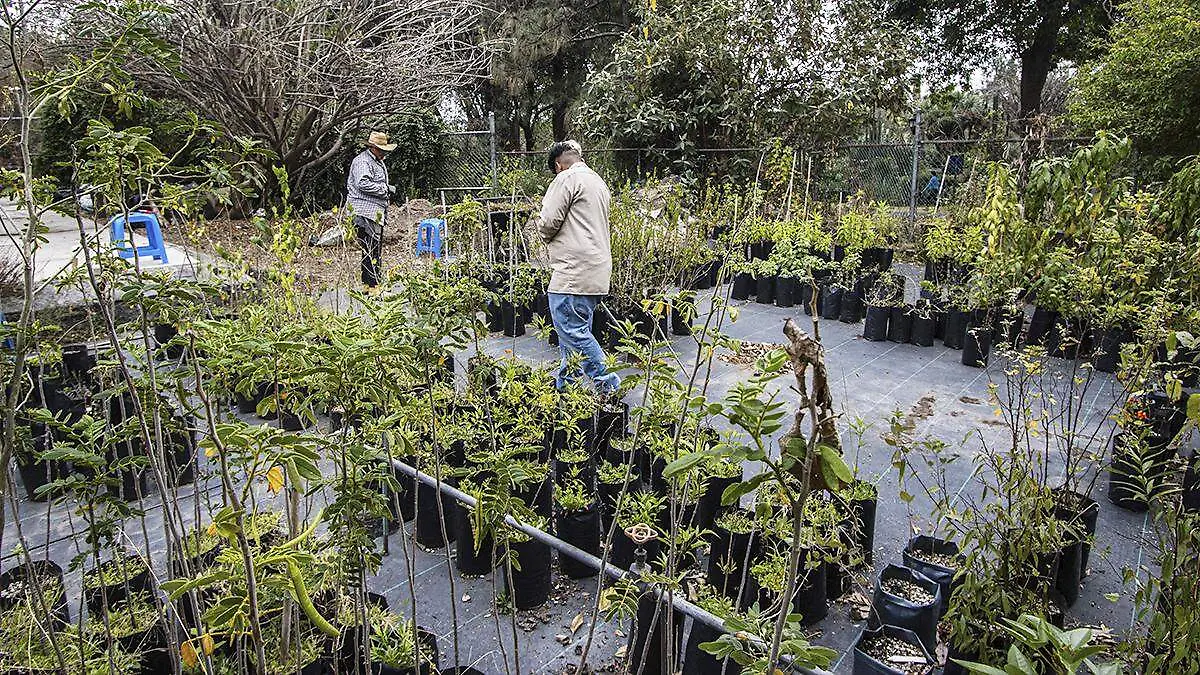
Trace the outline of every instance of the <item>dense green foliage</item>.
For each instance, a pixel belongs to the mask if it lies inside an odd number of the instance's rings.
[[[1121,5],[1122,17],[1111,30],[1106,53],[1094,62],[1083,66],[1077,80],[1077,89],[1071,101],[1072,116],[1085,128],[1106,129],[1131,136],[1156,173],[1166,173],[1175,159],[1200,152],[1200,38],[1200,3],[1195,0],[1131,0]]]

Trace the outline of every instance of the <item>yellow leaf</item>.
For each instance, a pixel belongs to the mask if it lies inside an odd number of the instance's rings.
[[[573,635],[578,630],[584,622],[583,615],[580,613],[575,616],[571,623],[570,628]]]
[[[206,532],[208,536],[216,536],[217,530],[215,524],[210,524],[207,529]]]
[[[180,653],[182,665],[186,668],[195,668],[198,664],[198,656],[195,649],[190,640],[182,643]]]
[[[284,484],[284,473],[281,466],[276,465],[267,471],[266,478],[269,491],[273,494],[278,493],[282,488]]]
[[[208,655],[212,655],[215,649],[215,643],[213,638],[210,634],[206,633],[201,638],[201,644],[204,654]]]
[[[205,457],[210,458],[215,457],[218,453],[216,447],[208,447],[205,451]]]

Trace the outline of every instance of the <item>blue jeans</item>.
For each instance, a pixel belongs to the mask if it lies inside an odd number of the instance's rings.
[[[553,323],[559,339],[562,362],[556,378],[556,386],[560,389],[577,379],[579,373],[569,365],[569,357],[576,352],[583,355],[582,370],[594,383],[598,391],[603,394],[613,393],[622,381],[616,373],[609,373],[605,365],[605,355],[591,331],[592,316],[601,298],[597,296],[549,293],[549,305]]]

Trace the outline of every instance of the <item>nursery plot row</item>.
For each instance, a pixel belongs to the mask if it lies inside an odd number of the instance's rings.
[[[847,452],[862,475],[881,478],[873,567],[862,569],[860,578],[869,582],[876,570],[896,560],[908,537],[908,509],[898,501],[890,474],[890,449],[881,442],[883,410],[897,409],[914,415],[914,434],[951,439],[978,428],[993,433],[988,422],[995,419],[987,400],[986,374],[961,367],[948,349],[931,352],[901,345],[879,354],[878,348],[857,338],[854,325],[823,321],[822,332],[839,402],[843,402],[846,420],[874,414],[874,426],[858,440],[846,440]],[[531,649],[521,662],[531,668],[571,662],[571,653],[553,637],[594,599],[592,581],[574,587],[557,613],[526,637]],[[1129,605],[1098,601],[1106,593],[1121,591],[1117,570],[1139,554],[1135,547],[1116,547],[1104,553],[1109,569],[1093,564],[1098,570],[1084,585],[1085,600],[1078,605],[1079,620],[1121,627],[1120,609]],[[419,614],[428,609],[430,627],[445,637],[452,636],[445,557],[421,551],[413,567],[420,593]],[[471,608],[488,608],[491,581],[460,581],[463,595],[456,600],[460,629],[460,651],[465,648],[472,660],[494,658],[499,651],[495,630],[487,640],[483,631],[462,633],[463,621],[486,623],[491,609],[471,612]],[[78,545],[71,535],[78,532],[74,519],[49,518],[38,505],[25,505],[19,519],[33,542],[48,531],[57,544],[50,547],[52,558],[69,559]],[[727,327],[730,333],[749,342],[771,343],[778,340],[781,319],[796,312],[747,305],[739,321]],[[405,556],[397,553],[405,544],[399,534],[389,540],[390,554],[369,586],[397,606],[404,606],[408,571]],[[841,602],[817,625],[822,634],[817,643],[829,644],[845,654],[858,632],[848,619],[849,603]],[[553,360],[553,351],[530,335],[519,340],[491,339],[484,347],[493,354],[512,348],[518,356],[535,363]],[[1104,507],[1096,548],[1107,549],[1105,532],[1135,539],[1141,520]],[[718,398],[747,376],[750,365],[717,361],[709,385],[709,397]],[[964,499],[978,492],[975,471],[965,456],[949,482],[958,484],[958,494]],[[671,345],[683,362],[694,358],[694,343],[678,339]],[[599,648],[615,651],[617,637],[602,627]],[[1098,388],[1085,414],[1096,414],[1103,392]],[[216,483],[210,477],[202,481],[201,496],[211,496]],[[151,539],[147,548],[161,556],[162,540]],[[146,522],[146,530],[159,530],[153,517]],[[257,492],[265,504],[272,500],[261,487]],[[200,475],[207,475],[207,461],[202,458]],[[76,580],[72,576],[69,588],[74,598]],[[910,510],[922,513],[922,505],[913,503]],[[210,504],[199,507],[207,514]],[[6,543],[16,540],[6,533]]]

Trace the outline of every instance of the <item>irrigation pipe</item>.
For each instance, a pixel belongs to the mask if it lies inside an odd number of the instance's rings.
[[[598,571],[615,580],[624,578],[630,575],[628,571],[611,564],[542,530],[522,522],[507,513],[503,518],[506,525],[559,552]],[[390,459],[393,468],[412,478],[436,489],[473,509],[478,501],[474,497],[397,459]],[[673,593],[670,597],[673,609],[699,622],[724,633],[729,633],[722,619]],[[791,671],[805,675],[830,675],[827,671],[796,667]],[[759,637],[743,634],[746,639],[765,647],[767,643]]]

